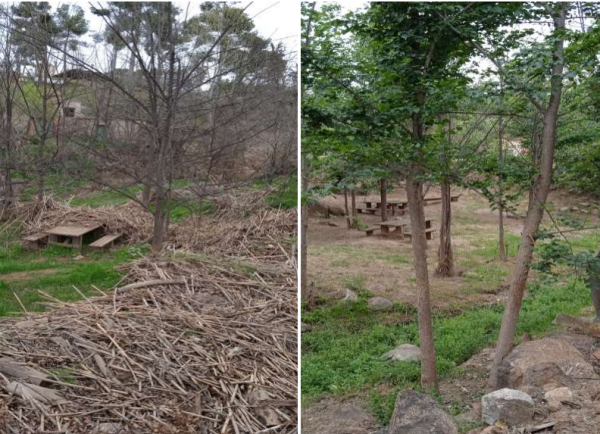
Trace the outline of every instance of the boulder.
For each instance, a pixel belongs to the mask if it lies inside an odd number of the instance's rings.
[[[319,215],[327,217],[331,215],[338,216],[345,216],[345,209],[343,203],[343,196],[339,198],[335,196],[326,196],[313,203],[309,205],[309,216],[315,216]]]
[[[548,411],[555,412],[560,410],[564,401],[569,401],[573,398],[573,394],[569,387],[560,387],[545,393],[544,398],[548,405]]]
[[[373,297],[368,300],[368,304],[372,310],[385,310],[389,309],[393,307],[393,303],[389,300],[383,297]]]
[[[569,376],[595,377],[593,367],[585,360],[580,352],[573,346],[569,343],[563,340],[550,338],[541,339],[523,343],[513,349],[513,350],[504,360],[499,370],[498,377],[498,385],[505,388],[520,389],[523,385],[523,378],[526,372],[533,367],[550,363],[554,363],[564,372],[569,372]]]
[[[353,301],[357,301],[358,299],[358,295],[353,291],[349,289],[346,289],[344,298],[341,300],[344,302]]]
[[[530,422],[534,414],[534,401],[529,395],[521,391],[512,389],[504,388],[488,394],[482,397],[482,420],[489,425],[493,425],[497,422],[502,422],[512,426]]]
[[[393,412],[387,432],[389,434],[458,434],[458,430],[453,420],[431,396],[424,395],[412,390],[407,390],[399,393],[396,400],[394,412]]]
[[[573,394],[569,387],[560,387],[545,393],[544,398],[548,401],[556,400],[561,401],[567,401],[573,398]]]
[[[520,389],[530,394],[540,390],[546,392],[560,387],[571,386],[571,380],[556,363],[550,362],[546,362],[527,368],[523,375]]]
[[[412,361],[417,362],[421,360],[421,351],[419,347],[411,344],[403,344],[390,351],[386,353],[382,356],[383,359],[395,361]]]

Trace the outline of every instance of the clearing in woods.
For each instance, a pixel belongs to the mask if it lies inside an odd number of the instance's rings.
[[[411,242],[377,235],[367,237],[363,231],[346,229],[346,217],[311,217],[309,229],[309,279],[311,290],[308,302],[303,305],[302,321],[311,328],[302,334],[302,352],[303,434],[369,432],[388,422],[398,390],[419,388],[420,369],[417,363],[383,361],[380,356],[402,343],[418,344],[415,283]],[[496,340],[509,280],[519,240],[522,218],[505,218],[505,226],[509,257],[505,263],[497,259],[497,212],[491,211],[486,200],[475,192],[464,190],[458,202],[452,202],[453,221],[452,236],[457,276],[441,278],[434,275],[439,239],[437,232],[428,247],[437,357],[441,376],[440,399],[450,414],[457,415],[468,410],[471,403],[485,393],[490,360],[488,349],[465,366],[460,366],[484,348],[492,346]],[[577,314],[590,305],[589,291],[567,271],[549,281],[533,274],[518,329],[519,337],[527,332],[538,338],[553,329],[552,322],[558,313]],[[550,193],[549,206],[562,229],[570,229],[564,222],[579,221],[586,227],[598,227],[598,205],[557,190]],[[567,234],[575,250],[594,248],[600,241],[600,230],[592,229]],[[395,303],[392,309],[378,311],[369,308],[368,300],[373,297],[383,297]],[[426,216],[437,220],[433,225],[437,229],[441,204],[425,206]],[[482,425],[472,421],[462,421],[458,418],[460,433]],[[381,221],[381,216],[363,215],[359,217],[366,226]],[[342,302],[347,288],[357,294],[358,302]],[[327,198],[327,204],[336,204],[343,209],[343,195]],[[521,201],[515,214],[523,215],[527,202]],[[397,189],[389,197],[404,199],[403,190]],[[439,190],[432,187],[427,196],[439,196]],[[544,219],[544,226],[550,229],[554,227],[549,219]],[[358,196],[356,201],[360,204],[364,196]]]

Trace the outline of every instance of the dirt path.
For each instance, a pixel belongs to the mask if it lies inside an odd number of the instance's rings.
[[[46,269],[29,271],[8,273],[9,274],[0,275],[0,281],[7,283],[18,281],[29,280],[34,278],[52,275],[58,273],[60,269],[49,268],[51,269]]]

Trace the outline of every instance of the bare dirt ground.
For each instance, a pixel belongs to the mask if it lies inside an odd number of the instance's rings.
[[[416,304],[416,289],[410,241],[384,237],[379,235],[367,237],[364,232],[347,229],[345,217],[333,217],[327,218],[312,218],[309,223],[309,244],[308,261],[311,296],[332,299],[342,298],[346,287],[353,286],[368,290],[374,295],[409,304]],[[513,257],[505,263],[497,262],[497,212],[491,211],[486,200],[475,192],[461,191],[460,200],[452,204],[453,220],[452,234],[457,276],[450,278],[439,278],[434,275],[439,244],[438,231],[429,243],[428,260],[434,308],[446,310],[462,309],[466,307],[502,302],[513,264],[523,219],[511,217],[505,218],[505,230]],[[557,210],[579,205],[576,199],[566,193],[554,192],[550,196],[551,209]],[[426,217],[435,219],[434,227],[438,226],[441,204],[425,207]],[[578,219],[583,217],[586,225],[597,224],[598,217],[591,212],[587,215],[578,212]],[[381,220],[379,215],[359,214],[361,221],[368,225]],[[343,208],[343,195],[327,199]],[[524,215],[526,205],[524,199],[517,210],[518,215]],[[394,199],[405,199],[403,192],[395,192],[389,196]],[[439,191],[432,187],[427,197],[439,197]],[[363,202],[364,197],[357,197],[357,203]],[[546,217],[545,222],[551,224],[551,220]]]
[[[59,269],[44,269],[40,270],[29,271],[19,272],[15,272],[6,274],[1,276],[0,281],[3,281],[7,283],[23,280],[29,280],[33,278],[47,276],[55,274],[62,270]]]

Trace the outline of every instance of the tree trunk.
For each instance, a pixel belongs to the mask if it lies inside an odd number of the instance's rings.
[[[430,288],[428,274],[427,256],[426,252],[427,244],[425,232],[425,221],[422,182],[418,179],[422,169],[418,158],[411,164],[409,175],[406,182],[406,187],[412,236],[411,238],[416,276],[418,305],[418,322],[420,346],[422,356],[421,367],[421,382],[424,389],[430,391],[438,391],[438,384],[430,296]],[[424,131],[422,116],[420,112],[414,114],[412,118],[412,133],[415,144],[423,141]],[[418,100],[421,106],[424,104],[424,96],[419,95]]]
[[[352,226],[352,221],[350,216],[348,200],[348,191],[347,187],[344,187],[344,200],[345,212],[347,224],[347,228],[350,229]]]
[[[310,293],[307,274],[308,270],[307,263],[308,240],[307,236],[308,228],[308,206],[305,202],[301,204],[301,226],[300,263],[300,283],[301,299],[304,301],[308,300]],[[306,154],[302,153],[301,156],[301,189],[303,193],[307,193],[309,185],[309,175],[308,160]],[[312,23],[312,15],[310,15],[307,25],[307,31],[305,41],[306,47],[310,47],[310,38]],[[314,12],[316,2],[313,2],[309,5]],[[303,96],[304,92],[304,85],[301,89]]]
[[[438,383],[433,335],[433,330],[430,299],[430,291],[426,250],[425,221],[422,197],[423,190],[421,182],[415,180],[413,173],[407,180],[406,186],[412,234],[412,243],[417,286],[418,306],[418,320],[420,347],[422,356],[421,369],[421,384],[427,390],[437,390]]]
[[[559,3],[560,9],[557,14],[553,16],[555,31],[559,32],[554,39],[552,76],[551,81],[551,93],[548,106],[544,113],[539,173],[530,191],[527,215],[525,221],[506,307],[504,313],[493,363],[490,375],[489,384],[495,390],[498,386],[498,372],[502,362],[512,349],[518,320],[534,250],[535,240],[544,212],[544,208],[552,181],[552,171],[556,139],[556,127],[563,85],[562,76],[564,65],[564,36],[562,32],[565,28],[567,3]]]
[[[443,183],[441,186],[442,209],[441,214],[440,239],[438,254],[438,265],[436,271],[436,275],[443,277],[450,277],[454,275],[454,267],[452,246],[451,239],[451,186],[447,183]]]
[[[148,181],[144,186],[142,194],[142,202],[144,206],[148,207],[150,203],[151,191],[151,185]]]
[[[156,204],[154,214],[152,248],[152,254],[158,255],[162,250],[165,234],[166,227],[165,222],[165,214],[164,210],[165,200],[165,193],[163,188],[160,185],[156,190]]]
[[[13,119],[13,102],[10,96],[10,79],[8,79],[7,92],[5,100],[6,106],[5,133],[6,151],[5,155],[6,155],[4,178],[5,187],[4,190],[4,205],[7,207],[13,203],[14,199],[14,195],[12,175],[13,165],[12,147]]]
[[[505,237],[504,232],[504,224],[503,185],[503,180],[502,182],[504,158],[503,152],[503,131],[504,127],[502,117],[499,118],[499,131],[498,154],[498,164],[500,175],[498,178],[498,208],[499,216],[498,225],[499,259],[504,262],[507,260]]]
[[[381,215],[382,221],[386,221],[388,220],[387,215],[387,192],[386,179],[382,178],[380,183],[381,205]]]
[[[307,262],[308,240],[307,236],[308,230],[308,205],[304,202],[301,206],[301,258],[300,256],[301,264],[301,297],[303,301],[307,301],[310,294],[307,272],[308,272]],[[306,155],[302,155],[301,160],[301,171],[302,192],[306,193],[308,189],[309,178],[307,160]]]
[[[351,200],[352,220],[351,227],[355,229],[357,228],[357,221],[358,215],[356,205],[356,195],[355,190],[353,187],[351,190]]]

